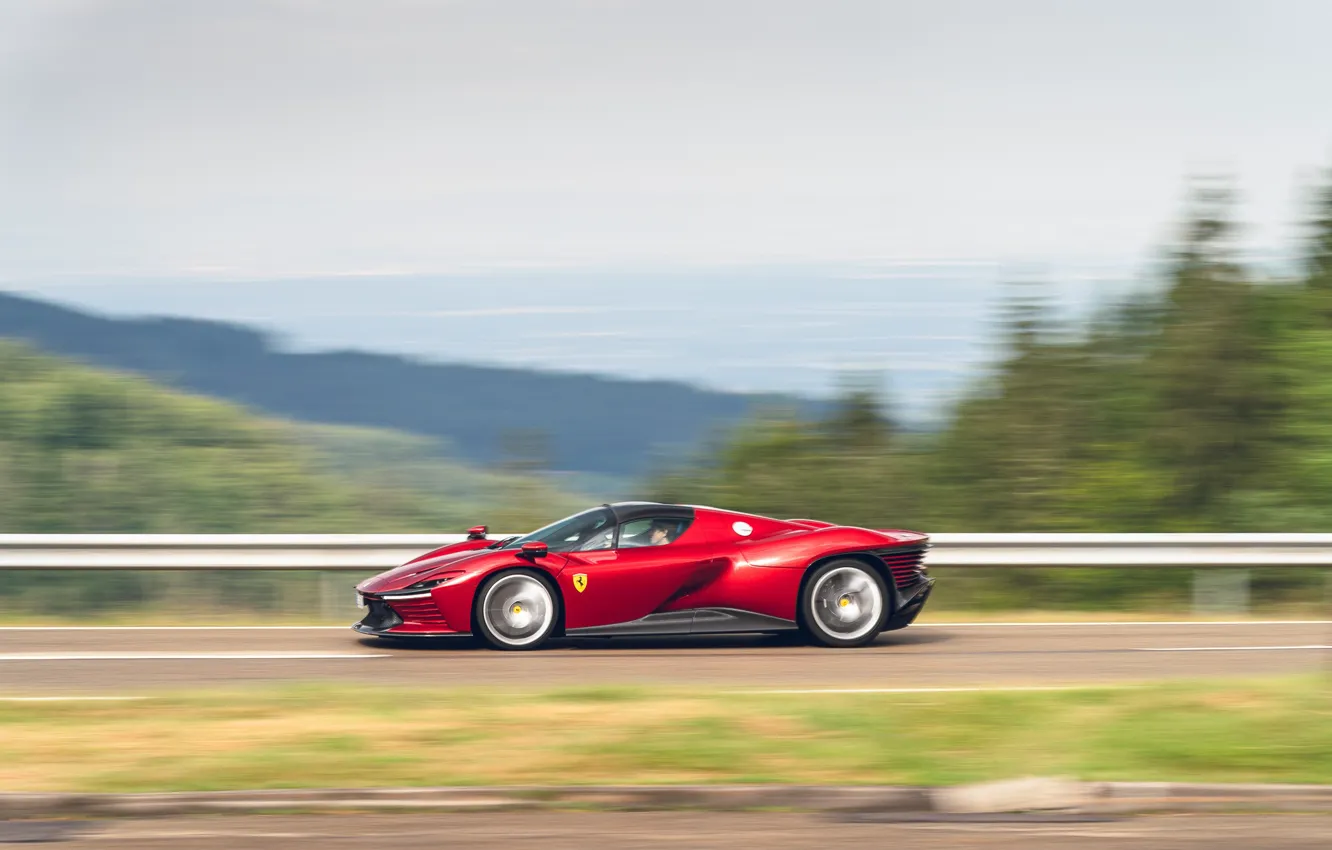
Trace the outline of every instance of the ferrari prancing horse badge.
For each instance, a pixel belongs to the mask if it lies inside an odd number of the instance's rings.
[[[576,591],[583,592],[587,586],[587,574],[574,574],[572,577],[573,585]]]

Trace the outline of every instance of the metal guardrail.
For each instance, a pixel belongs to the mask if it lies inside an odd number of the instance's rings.
[[[125,570],[322,570],[374,572],[397,566],[430,550],[466,539],[464,534],[416,535],[267,535],[229,534],[221,535],[0,535],[0,569]]]
[[[373,572],[393,567],[437,547],[465,539],[461,534],[412,535],[227,535],[0,535],[0,570],[36,569],[91,570],[323,570]],[[1009,567],[1167,567],[1189,568],[1332,567],[1332,534],[936,534],[926,563],[933,567],[984,568]]]

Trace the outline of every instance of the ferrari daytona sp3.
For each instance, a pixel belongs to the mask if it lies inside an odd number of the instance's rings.
[[[646,502],[619,502],[588,509],[521,537],[488,540],[485,527],[472,528],[466,540],[428,552],[402,566],[364,581],[355,590],[367,613],[353,628],[363,634],[395,639],[471,633],[498,650],[534,649],[552,637],[646,636],[800,630],[814,643],[836,648],[870,643],[881,631],[904,628],[917,617],[935,584],[923,564],[929,537],[905,530],[873,530],[804,519],[782,520],[706,507]]]

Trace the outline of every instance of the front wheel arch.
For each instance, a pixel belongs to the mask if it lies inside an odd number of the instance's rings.
[[[471,635],[485,644],[499,650],[525,650],[538,648],[551,638],[563,633],[565,608],[563,595],[555,578],[547,571],[539,568],[519,565],[514,565],[495,570],[487,574],[478,584],[471,602]],[[487,591],[495,583],[506,577],[514,575],[526,576],[539,581],[550,595],[556,609],[553,623],[544,637],[532,644],[508,645],[490,640],[484,633],[484,616],[480,609]]]

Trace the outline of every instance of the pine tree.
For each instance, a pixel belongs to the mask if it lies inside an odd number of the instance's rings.
[[[1306,260],[1308,285],[1311,289],[1332,292],[1332,167],[1325,172],[1323,182],[1316,188],[1313,214],[1309,225],[1310,235]]]
[[[1004,297],[1000,310],[1000,330],[1009,363],[1015,361],[1031,353],[1043,342],[1049,342],[1056,329],[1055,321],[1053,317],[1055,300],[1048,282],[1038,278],[1025,278],[1006,283]]]
[[[1232,192],[1227,184],[1207,181],[1196,188],[1182,246],[1176,250],[1166,304],[1165,326],[1149,361],[1149,377],[1155,384],[1155,427],[1150,441],[1156,461],[1173,474],[1172,511],[1186,523],[1226,524],[1223,508],[1228,496],[1260,468],[1272,441],[1284,405],[1280,383],[1275,381],[1271,347],[1263,329],[1265,301],[1235,259],[1234,239],[1238,229],[1231,218]]]
[[[830,412],[823,421],[823,431],[835,450],[867,450],[872,452],[886,448],[895,429],[894,424],[886,413],[884,397],[869,379],[843,377],[841,390]]]

